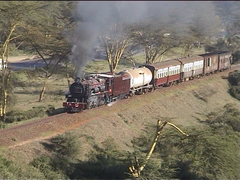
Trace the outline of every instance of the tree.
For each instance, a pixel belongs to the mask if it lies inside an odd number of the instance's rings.
[[[109,66],[110,72],[113,73],[115,72],[119,62],[123,54],[125,49],[127,46],[129,42],[129,35],[127,31],[127,28],[123,26],[121,28],[120,24],[114,23],[106,34],[102,34],[100,37],[100,41],[101,41],[105,49]]]
[[[39,96],[39,101],[43,100],[47,85],[48,81],[54,73],[55,73],[60,62],[67,61],[67,57],[71,52],[71,46],[68,38],[71,36],[71,31],[75,24],[73,19],[71,15],[71,12],[74,6],[74,2],[42,2],[44,8],[40,10],[36,15],[35,13],[35,19],[29,22],[25,27],[24,36],[26,39],[25,46],[27,46],[30,51],[37,53],[42,60],[45,64],[45,67],[40,69],[43,75],[38,77],[43,83],[42,89]],[[48,16],[45,15],[48,14]]]
[[[172,48],[177,46],[178,44],[178,39],[175,33],[168,28],[166,24],[160,23],[159,24],[155,22],[155,23],[137,25],[133,27],[132,34],[131,38],[133,39],[133,43],[141,46],[144,47],[145,51],[146,64],[150,64],[156,62],[161,57]]]
[[[8,95],[10,91],[10,86],[11,72],[8,67],[9,47],[11,43],[11,42],[15,42],[17,41],[21,42],[21,34],[18,32],[21,32],[21,27],[23,27],[26,21],[29,17],[29,13],[31,13],[36,10],[36,5],[35,7],[34,2],[3,2],[1,3],[0,12],[0,25],[1,29],[0,36],[0,56],[3,64],[4,64],[6,60],[6,67],[2,69],[1,73],[1,77],[0,90],[1,88],[0,98],[1,102],[0,103],[0,117],[4,122],[5,120],[6,113],[8,101]]]
[[[183,33],[181,36],[182,46],[184,49],[183,56],[191,55],[191,51],[194,46],[200,47],[200,44],[208,44],[212,41],[215,41],[221,30],[221,19],[216,15],[213,3],[211,2],[195,2],[192,4],[196,7],[192,8],[195,12],[192,12],[188,20],[186,20],[185,24],[186,28],[185,28]]]

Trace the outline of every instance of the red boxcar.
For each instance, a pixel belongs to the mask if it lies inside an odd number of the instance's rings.
[[[109,97],[114,100],[115,99],[119,98],[121,99],[125,97],[129,94],[130,88],[130,82],[131,78],[128,74],[124,74],[122,75],[113,75],[114,77],[108,79],[109,82],[105,83],[107,84],[107,87],[106,87],[109,93]]]

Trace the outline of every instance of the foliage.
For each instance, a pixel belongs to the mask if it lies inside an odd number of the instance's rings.
[[[169,24],[163,23],[165,22],[160,22],[156,24],[156,22],[151,22],[149,23],[145,23],[133,26],[131,36],[133,43],[135,46],[139,46],[139,45],[143,47],[145,51],[145,55],[146,63],[148,64],[156,62],[156,60],[160,59],[161,57],[171,49],[176,46],[179,45],[179,39],[175,32],[170,29]]]
[[[123,151],[119,151],[118,148],[114,142],[112,138],[108,138],[107,140],[103,142],[103,148],[98,147],[100,146],[95,146],[95,153],[94,151],[90,152],[89,156],[89,160],[85,162],[80,162],[75,165],[75,169],[70,177],[72,179],[122,179],[127,178],[127,174],[125,174],[127,171],[128,160],[126,156],[127,153]]]
[[[52,146],[52,150],[58,155],[56,156],[63,157],[72,158],[78,154],[79,146],[77,143],[76,138],[75,136],[69,133],[66,134],[60,135],[59,135],[51,139]]]
[[[240,51],[239,50],[237,51],[232,54],[233,58],[233,60],[232,58],[233,63],[239,62],[240,60]]]
[[[36,170],[31,168],[27,166],[21,166],[7,159],[1,155],[0,156],[0,179],[43,179],[43,178],[42,174],[37,172]],[[30,172],[32,173],[29,173]]]
[[[15,178],[14,173],[17,170],[16,167],[14,167],[12,162],[10,161],[9,161],[1,156],[0,157],[0,179],[11,179]]]
[[[50,179],[68,179],[68,175],[72,172],[72,162],[77,155],[80,149],[80,147],[75,136],[73,134],[67,133],[68,134],[59,135],[51,139],[51,144],[45,144],[48,149],[53,152],[51,156],[41,156],[34,159],[30,164],[35,167],[37,168],[44,174],[45,178]]]
[[[239,70],[235,70],[237,71],[231,72],[229,73],[228,82],[229,80],[230,87],[229,92],[231,95],[239,100],[240,100],[240,72]]]
[[[222,51],[228,51],[230,50],[229,43],[226,38],[219,38],[216,43],[210,43],[206,45],[205,46],[205,51],[214,53]]]
[[[6,115],[6,122],[9,123],[15,122],[18,121],[26,120],[37,117],[43,117],[48,114],[51,115],[52,112],[53,114],[52,106],[46,106],[48,107],[43,106],[39,106],[37,107],[33,107],[32,109],[25,111],[16,111],[16,110],[8,112]]]
[[[40,156],[42,157],[38,157],[33,160],[30,164],[31,165],[36,168],[40,170],[40,172],[42,172],[45,178],[48,179],[54,180],[55,179],[65,179],[65,176],[62,175],[57,172],[55,172],[53,168],[52,159],[50,157],[46,156]]]
[[[224,108],[223,114],[213,113],[211,119],[206,120],[206,124],[197,128],[189,127],[186,131],[189,135],[189,137],[183,136],[174,130],[170,129],[166,129],[163,133],[145,169],[140,177],[154,179],[161,177],[164,179],[174,178],[179,179],[204,179],[208,180],[213,179],[239,179],[239,162],[238,158],[239,154],[239,122],[240,112],[231,105],[227,104]],[[135,141],[138,154],[141,154],[139,163],[143,162],[144,157],[143,153],[146,154],[146,147],[149,143],[149,139],[153,139],[153,135],[149,137],[149,134],[142,137],[143,141]],[[144,149],[140,148],[144,146]]]
[[[235,131],[240,132],[240,111],[236,108],[235,108],[233,104],[226,104],[221,111],[222,112],[217,113],[211,112],[213,113],[208,114],[208,118],[206,122],[212,125],[213,126],[215,125],[224,126],[224,124],[230,126]]]

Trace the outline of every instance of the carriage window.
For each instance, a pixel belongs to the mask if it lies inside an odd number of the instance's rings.
[[[208,58],[206,62],[206,67],[207,67],[211,66],[211,58]]]

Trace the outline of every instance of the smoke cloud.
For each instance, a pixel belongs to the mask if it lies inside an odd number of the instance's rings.
[[[208,6],[210,2],[201,2],[167,1],[163,2],[159,1],[154,2],[142,1],[81,1],[78,3],[76,16],[78,16],[81,20],[78,24],[73,36],[72,43],[73,45],[72,50],[72,54],[70,58],[74,64],[76,69],[76,76],[81,77],[83,69],[89,60],[93,58],[94,54],[93,50],[98,44],[98,38],[101,33],[108,31],[111,25],[116,22],[119,23],[130,24],[142,22],[146,22],[153,18],[162,20],[167,19],[170,14],[175,14],[181,22],[178,23],[188,23],[193,15],[195,13]]]

